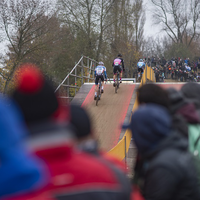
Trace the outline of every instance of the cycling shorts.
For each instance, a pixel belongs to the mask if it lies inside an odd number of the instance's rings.
[[[122,71],[122,69],[120,65],[117,66],[114,66],[113,69],[113,73],[116,74],[117,72],[118,70],[120,74]]]
[[[103,83],[104,81],[104,76],[102,75],[97,75],[95,79],[95,85],[99,85],[98,84],[100,78]]]
[[[138,72],[144,73],[143,72],[143,68],[138,68]]]

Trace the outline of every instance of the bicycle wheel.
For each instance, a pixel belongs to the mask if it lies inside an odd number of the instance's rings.
[[[96,105],[97,107],[98,105],[99,97],[101,94],[101,81],[99,79],[99,87],[97,92]]]
[[[96,106],[98,106],[99,96],[100,92],[99,94],[99,90],[98,89],[96,101]]]
[[[115,85],[115,93],[117,93],[118,87],[118,78]]]
[[[115,86],[115,92],[116,94],[119,87],[119,72],[117,75],[117,78]]]

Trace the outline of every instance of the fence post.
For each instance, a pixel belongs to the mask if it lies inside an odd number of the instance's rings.
[[[83,64],[83,58],[81,61],[81,87],[83,84],[83,69],[84,71]]]
[[[76,96],[76,91],[77,87],[76,89],[77,85],[77,66],[75,69],[75,87],[76,85],[75,90],[75,94]]]
[[[152,81],[152,77],[151,74],[152,74],[151,71],[151,67],[150,69],[150,81]]]
[[[148,74],[147,70],[147,66],[145,64],[145,82],[146,84],[147,76],[147,72]]]
[[[126,148],[126,134],[124,138],[125,144],[125,166],[127,166],[127,161]]]
[[[95,66],[92,66],[92,76],[94,82],[94,71],[96,67],[96,64],[95,61],[93,65]]]
[[[68,76],[67,83],[67,97],[69,97],[69,78]]]

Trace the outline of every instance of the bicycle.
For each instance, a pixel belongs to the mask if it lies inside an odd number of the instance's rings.
[[[99,87],[98,88],[96,102],[96,106],[98,106],[98,101],[100,100],[101,96],[101,78],[99,78],[98,85]]]
[[[119,72],[117,70],[117,76],[115,86],[115,93],[117,93],[117,91],[119,88],[119,83],[120,85],[119,80]]]
[[[139,83],[141,80],[141,72],[138,72],[138,76],[137,79]]]

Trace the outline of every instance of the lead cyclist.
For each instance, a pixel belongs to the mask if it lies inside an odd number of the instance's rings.
[[[94,99],[95,101],[97,97],[98,85],[99,80],[100,78],[102,82],[101,93],[105,92],[104,91],[104,76],[107,81],[107,78],[106,67],[105,67],[103,62],[101,60],[98,64],[98,65],[95,69],[94,74],[95,72],[95,86],[96,84],[95,88],[95,92]]]

